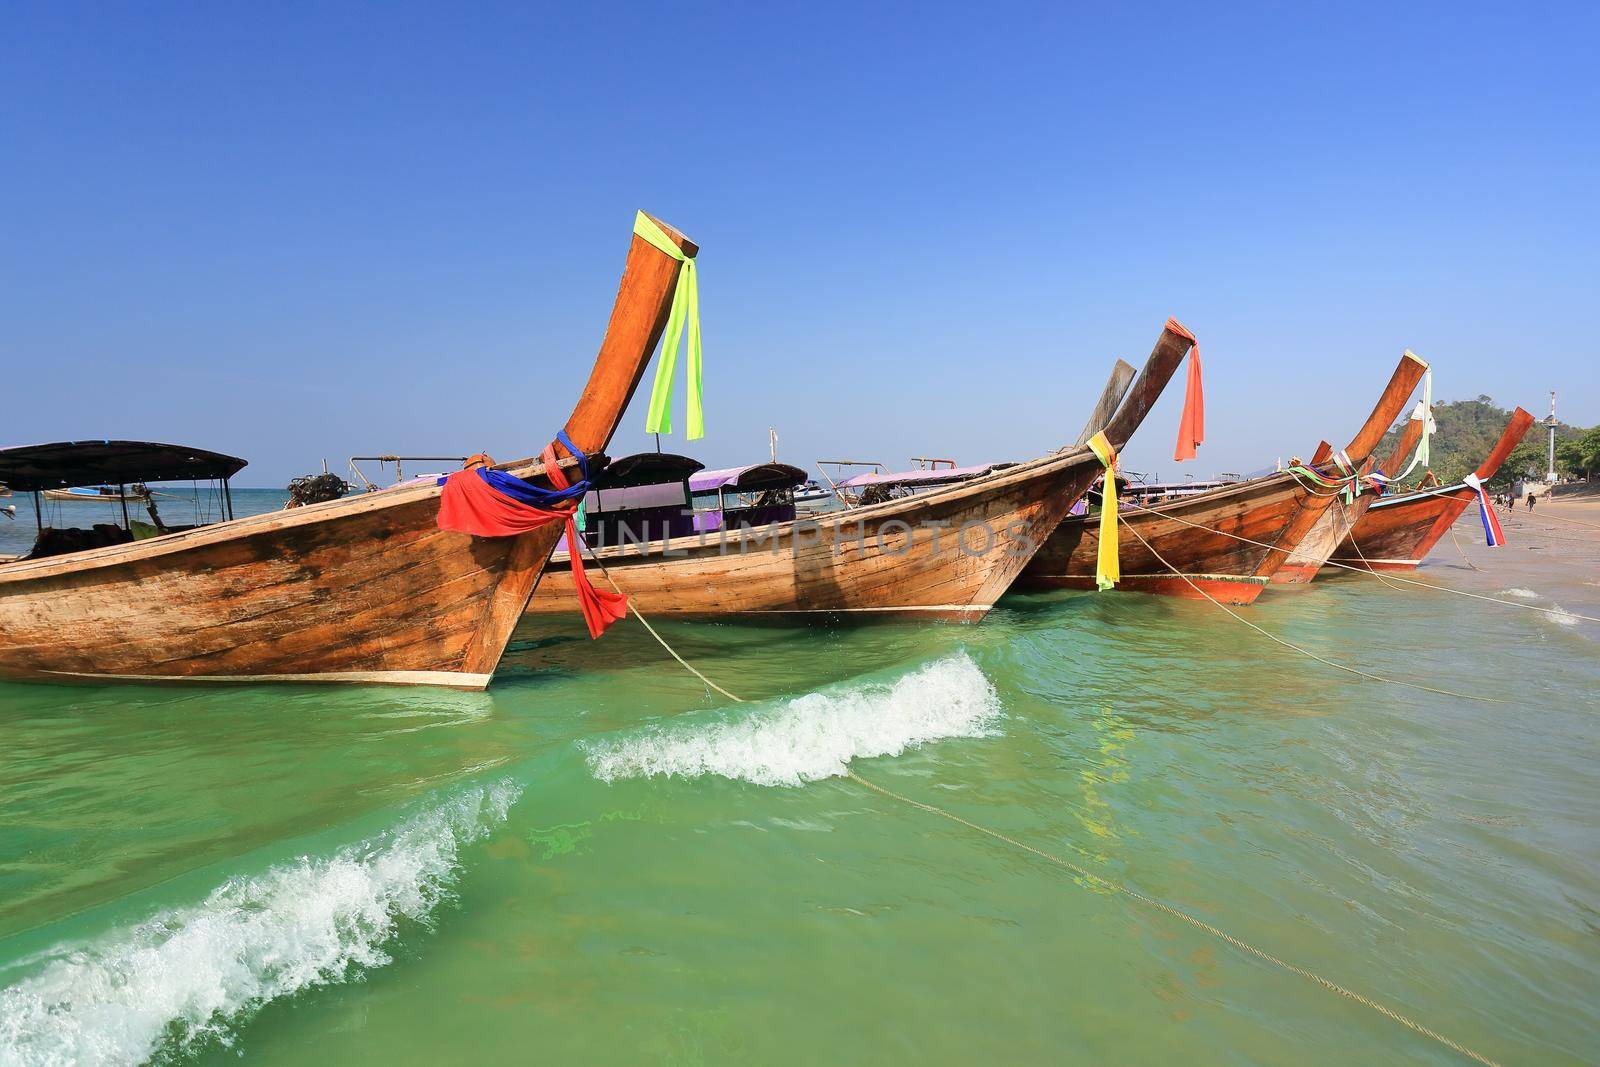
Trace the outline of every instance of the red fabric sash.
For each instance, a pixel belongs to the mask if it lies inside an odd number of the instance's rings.
[[[574,520],[577,506],[574,502],[553,510],[539,508],[516,501],[493,488],[473,470],[462,470],[447,477],[442,491],[437,523],[440,528],[485,537],[513,536],[533,531],[555,521],[565,520],[572,574],[584,619],[592,638],[598,638],[608,627],[626,615],[626,596],[594,588],[585,575],[580,540]],[[546,477],[557,491],[570,485],[557,461],[555,447],[552,443],[543,453]]]
[[[1186,395],[1174,457],[1176,461],[1184,461],[1195,458],[1197,447],[1204,442],[1204,405],[1200,356],[1197,340],[1194,335],[1174,319],[1169,318],[1165,328],[1191,341],[1192,346],[1188,354],[1188,371]]]
[[[575,502],[565,513],[566,533],[571,571],[583,616],[592,638],[597,639],[610,625],[624,617],[627,611],[627,598],[624,594],[595,588],[587,579],[582,556],[584,541],[576,528],[574,517],[578,506]],[[555,459],[554,444],[545,450],[546,476],[556,490],[566,489],[569,483]]]

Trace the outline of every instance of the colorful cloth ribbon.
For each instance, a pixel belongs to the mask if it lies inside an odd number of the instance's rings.
[[[1391,482],[1400,482],[1410,475],[1419,465],[1426,466],[1430,463],[1430,437],[1436,429],[1436,424],[1431,411],[1432,406],[1431,399],[1432,372],[1431,367],[1424,373],[1423,386],[1423,397],[1414,408],[1410,419],[1424,419],[1422,432],[1414,457],[1404,471],[1390,479]],[[1411,354],[1409,348],[1406,354]]]
[[[1102,591],[1111,590],[1120,579],[1119,536],[1117,525],[1118,509],[1115,474],[1117,454],[1102,430],[1094,435],[1087,444],[1105,467],[1100,518],[1096,576],[1097,590]]]
[[[1179,462],[1195,458],[1197,447],[1203,443],[1204,431],[1204,405],[1200,356],[1197,340],[1193,334],[1174,319],[1168,318],[1166,329],[1191,341],[1191,347],[1188,354],[1188,373],[1185,400],[1174,457]]]
[[[564,521],[572,573],[584,620],[592,638],[598,638],[606,628],[626,615],[626,596],[594,588],[587,578],[583,567],[581,542],[574,518],[590,486],[586,457],[562,431],[556,439],[578,462],[581,479],[570,484],[559,464],[553,443],[545,448],[542,458],[552,489],[545,489],[503,471],[486,468],[458,471],[438,481],[443,487],[437,521],[438,528],[484,537],[508,537],[530,532],[556,521]]]
[[[1490,505],[1482,482],[1476,473],[1469,473],[1463,478],[1464,483],[1476,492],[1480,509],[1480,517],[1484,530],[1488,547],[1502,547],[1505,542],[1505,537],[1499,521]]]
[[[692,440],[704,437],[703,410],[703,356],[698,301],[697,267],[694,258],[686,255],[658,225],[643,212],[638,211],[633,233],[682,264],[666,329],[648,408],[646,433],[670,433],[673,383],[680,338],[687,326],[687,439]]]
[[[1342,498],[1345,504],[1353,503],[1358,487],[1360,474],[1344,449],[1332,454],[1331,461],[1341,474]]]

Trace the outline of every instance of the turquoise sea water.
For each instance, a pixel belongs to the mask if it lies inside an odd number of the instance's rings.
[[[1457,1055],[1362,1006],[1011,847],[861,788],[843,769],[1048,850],[1364,994],[1503,1063],[1600,1063],[1599,625],[1348,577],[1267,594],[1246,617],[1321,654],[1404,680],[1507,700],[1482,703],[1350,677],[1267,642],[1207,604],[1123,594],[1011,597],[980,627],[891,624],[832,630],[669,623],[659,627],[689,660],[750,704],[709,694],[630,622],[593,644],[568,624],[524,630],[488,693],[298,687],[202,688],[0,685],[0,1063],[296,1063],[1173,1062],[1246,1064],[1461,1063]],[[1541,542],[1514,523],[1508,550],[1469,549],[1473,572],[1446,541],[1425,579],[1600,617],[1600,544],[1566,532]]]

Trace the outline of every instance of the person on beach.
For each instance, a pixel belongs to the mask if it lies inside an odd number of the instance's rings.
[[[1531,512],[1534,508],[1536,498],[1536,494],[1530,493],[1527,498],[1527,510]]]

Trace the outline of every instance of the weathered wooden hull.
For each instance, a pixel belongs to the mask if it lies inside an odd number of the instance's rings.
[[[0,673],[11,676],[234,681],[358,681],[482,688],[493,670],[471,670],[468,657],[493,593],[512,567],[519,539],[483,539],[437,529],[438,488],[427,487],[301,508],[72,556],[11,564],[0,573]],[[560,532],[554,527],[531,534],[530,555],[548,554]]]
[[[1148,508],[1129,506],[1119,512],[1119,589],[1215,600],[1234,605],[1251,604],[1293,555],[1319,527],[1337,496],[1287,471],[1222,487]],[[1023,586],[1094,589],[1099,540],[1098,515],[1065,519],[1021,577]],[[1374,408],[1346,451],[1353,463],[1364,463],[1426,369],[1426,364],[1407,351],[1401,359]],[[1312,548],[1319,568],[1337,543],[1335,526]]]
[[[1327,507],[1327,499],[1313,496],[1294,474],[1283,473],[1222,487],[1148,508],[1125,505],[1119,510],[1120,589],[1201,599],[1207,595],[1230,605],[1253,603],[1268,583],[1271,572],[1287,554],[1277,550],[1299,527],[1307,525],[1305,513]],[[1020,576],[1021,587],[1094,589],[1099,540],[1099,515],[1067,517]]]
[[[1374,491],[1367,490],[1348,503],[1340,495],[1329,503],[1312,529],[1271,577],[1271,584],[1308,584],[1328,562],[1340,544],[1351,532],[1379,495]]]
[[[1330,557],[1333,562],[1369,570],[1395,571],[1415,569],[1478,495],[1464,483],[1379,499],[1364,512]],[[1535,421],[1531,414],[1518,406],[1491,451],[1474,474],[1484,483],[1495,475]],[[1409,451],[1408,442],[1414,444],[1417,435],[1408,431],[1391,463],[1398,469],[1400,459]]]
[[[906,616],[971,621],[983,618],[1069,507],[1088,487],[1101,469],[1093,456],[1083,454],[1042,461],[937,493],[742,531],[723,531],[688,541],[675,540],[600,549],[595,553],[609,575],[647,617],[654,615],[819,618],[829,616]],[[566,614],[577,620],[579,608],[569,563],[563,552],[552,559],[527,607],[530,615]],[[591,563],[590,578],[604,585],[605,580]]]
[[[1474,493],[1463,485],[1376,501],[1337,547],[1330,561],[1348,566],[1377,571],[1414,570],[1450,529],[1475,497]]]
[[[0,676],[61,680],[365,682],[436,685],[473,689],[486,686],[561,530],[557,523],[512,537],[481,538],[437,528],[440,487],[420,485],[258,516],[105,548],[0,566]],[[665,326],[680,262],[635,235],[600,355],[565,432],[580,450],[603,450]],[[542,476],[544,465],[525,459],[508,467],[524,479]],[[694,245],[668,229],[669,238],[692,256]]]

